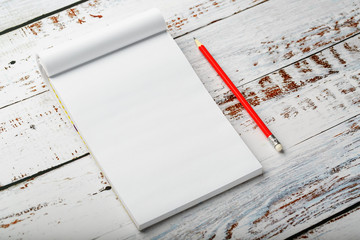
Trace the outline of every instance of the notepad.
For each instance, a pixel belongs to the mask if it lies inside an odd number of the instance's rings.
[[[184,210],[262,173],[261,165],[239,136],[207,91],[187,60],[171,36],[167,33],[164,19],[158,10],[152,9],[144,12],[81,37],[51,48],[38,54],[38,61],[43,75],[55,92],[90,151],[100,166],[136,226],[141,230]]]

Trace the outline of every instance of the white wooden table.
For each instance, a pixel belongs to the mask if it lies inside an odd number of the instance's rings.
[[[360,51],[360,2],[355,0],[267,0],[232,0],[134,1],[126,0],[56,1],[2,0],[0,7],[0,239],[240,239],[287,238],[356,239],[360,234]],[[185,54],[207,89],[229,120],[263,165],[263,175],[181,213],[142,232],[137,231],[100,170],[63,111],[41,78],[33,54],[40,50],[90,31],[94,24],[110,24],[115,13],[123,18],[153,6],[158,7],[165,15],[169,31]],[[192,39],[194,35],[203,42],[284,146],[286,152],[279,154],[273,150],[262,134],[196,48]]]

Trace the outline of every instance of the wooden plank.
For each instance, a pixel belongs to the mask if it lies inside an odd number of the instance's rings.
[[[58,102],[54,100],[53,93],[48,91],[45,93],[17,104],[12,105],[1,110],[0,119],[0,153],[1,151],[0,164],[2,170],[0,176],[0,187],[23,178],[28,177],[38,172],[58,165],[80,156],[88,152],[87,148],[80,137],[76,132],[72,124]],[[62,150],[67,148],[67,152]]]
[[[88,8],[92,11],[97,9],[101,11],[104,9],[118,7],[130,9],[131,7],[135,11],[144,10],[153,7],[159,8],[164,13],[167,20],[168,29],[177,35],[181,35],[210,23],[227,17],[240,12],[245,9],[250,8],[269,0],[242,0],[226,1],[204,0],[199,1],[191,0],[184,0],[180,2],[170,2],[163,0],[155,0],[150,2],[143,0],[132,1],[126,0],[113,0],[109,1],[99,0],[92,0],[75,7],[73,5],[81,1],[72,0],[58,1],[54,1],[50,3],[44,0],[34,3],[28,0],[16,0],[14,1],[4,0],[0,9],[0,33],[6,31],[31,20],[35,19],[35,22],[43,22],[36,19],[40,16],[48,16],[48,13],[54,12],[69,5],[76,10],[82,11]],[[52,17],[53,21],[56,18]]]
[[[328,217],[357,202],[360,195],[360,179],[358,173],[360,169],[360,138],[359,129],[360,114],[358,116],[289,149],[282,155],[276,155],[262,162],[265,171],[263,176],[258,177],[156,225],[143,232],[138,232],[111,190],[109,192],[109,185],[90,156],[86,157],[43,175],[14,186],[5,191],[1,191],[2,207],[0,215],[0,237],[18,238],[24,236],[31,238],[74,238],[125,239],[131,238],[142,239],[231,239],[242,238],[249,239],[274,237],[283,239]]]
[[[303,234],[293,239],[322,239],[326,240],[333,239],[358,239],[360,235],[359,223],[360,215],[360,207],[356,207],[356,208],[349,211],[334,218],[315,228],[310,230]]]
[[[90,155],[49,173],[35,178],[14,186],[7,190],[0,192],[2,201],[1,207],[0,226],[0,239],[8,238],[15,239],[23,238],[32,239],[91,239],[115,229],[121,226],[125,228],[129,224],[133,231],[135,228],[120,204],[107,181]]]
[[[73,0],[53,1],[49,2],[43,1],[37,1],[35,5],[33,1],[17,1],[5,0],[1,2],[0,15],[0,32],[28,21],[32,19],[53,11],[59,9],[77,2],[77,1]]]

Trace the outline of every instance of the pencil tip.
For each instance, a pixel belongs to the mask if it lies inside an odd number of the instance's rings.
[[[198,47],[200,47],[202,45],[199,40],[198,40],[194,37],[193,37],[195,42]]]

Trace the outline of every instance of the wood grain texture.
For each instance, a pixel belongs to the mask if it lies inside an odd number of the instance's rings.
[[[211,1],[205,3],[209,11],[189,20],[183,20],[183,16],[190,16],[197,3],[175,7],[170,3],[162,3],[169,23],[178,21],[180,27],[168,26],[179,45],[194,67],[204,84],[223,111],[264,166],[264,175],[165,221],[144,232],[137,231],[112,192],[96,164],[89,156],[38,177],[0,191],[0,199],[7,199],[0,212],[0,236],[18,238],[25,236],[48,236],[96,238],[104,239],[147,238],[161,239],[182,238],[192,239],[209,238],[218,239],[288,237],[358,202],[359,198],[359,140],[360,68],[358,62],[360,52],[359,34],[359,2],[343,0],[340,7],[338,1],[295,1],[273,0],[229,17],[236,7],[232,5],[214,6]],[[0,181],[3,185],[45,169],[70,160],[86,152],[77,135],[40,77],[32,54],[40,49],[50,47],[66,38],[72,38],[90,31],[92,23],[108,25],[116,6],[121,6],[119,14],[129,15],[136,11],[137,3],[122,1],[118,3],[93,1],[57,14],[0,37],[0,105],[1,117],[0,134],[2,143],[13,148],[1,148],[2,153],[6,151],[7,166],[9,159],[17,164]],[[279,156],[264,139],[261,132],[254,125],[196,49],[192,39],[193,35],[198,37],[208,48],[272,130],[285,145],[285,153]],[[203,25],[222,18],[226,18],[209,25]],[[53,106],[60,112],[55,115]],[[181,35],[192,30],[191,34]],[[64,235],[73,232],[72,236]]]
[[[0,110],[33,97],[38,98],[31,103],[26,110],[30,115],[36,115],[38,103],[45,113],[56,105],[62,120],[70,127],[70,121],[65,116],[64,111],[58,107],[58,102],[56,98],[49,98],[48,88],[41,77],[34,56],[36,52],[63,41],[64,37],[70,39],[92,30],[88,25],[94,24],[107,25],[114,19],[109,16],[123,15],[123,19],[135,12],[149,8],[151,4],[144,4],[140,1],[112,1],[108,2],[90,1],[49,17],[7,34],[0,36],[0,44],[2,48],[0,56],[0,91],[1,95],[0,102]],[[8,173],[1,176],[0,182],[2,186],[44,170],[72,159],[74,150],[79,148],[79,138],[73,129],[73,138],[62,132],[59,124],[51,119],[52,115],[44,115],[42,120],[54,125],[43,131],[38,129],[36,136],[40,138],[51,128],[57,133],[52,141],[43,142],[42,149],[49,149],[49,151],[37,151],[38,158],[30,162],[29,159],[33,159],[33,154],[28,153],[25,157],[18,157],[16,166],[11,166],[9,159],[12,151],[3,151],[10,156],[2,158],[1,162],[9,169]],[[249,1],[238,1],[227,4],[214,4],[217,2],[201,2],[194,6],[194,1],[186,1],[186,5],[176,4],[169,5],[159,1],[154,5],[161,8],[173,9],[173,12],[165,11],[169,17],[169,25],[173,26],[173,33],[184,31],[189,31],[208,23],[209,19],[199,14],[199,18],[193,15],[192,19],[198,19],[197,24],[191,24],[191,19],[187,28],[183,22],[180,27],[178,18],[202,9],[208,15],[214,11],[213,17],[222,18],[256,3]],[[27,141],[25,145],[12,144],[12,142],[23,142],[29,136],[18,135],[7,127],[2,133],[2,138],[4,142],[4,146],[11,145],[11,150],[16,152],[25,149],[32,151],[37,148],[38,141]],[[4,123],[13,121],[12,107],[9,111],[3,111],[1,116]],[[71,143],[60,150],[57,146],[59,141]],[[44,93],[47,97],[43,98],[39,96]],[[84,153],[82,150],[75,157]],[[77,141],[75,147],[70,145]]]
[[[121,226],[126,227],[124,220],[128,218],[127,214],[122,208],[111,189],[105,178],[91,157],[87,156],[77,161],[70,165],[65,166],[50,173],[35,178],[14,186],[0,193],[2,200],[0,222],[0,238],[20,239],[24,238],[29,239],[88,239],[96,237]]]
[[[14,104],[1,110],[0,119],[0,150],[2,157],[0,157],[1,172],[0,177],[0,187],[12,182],[16,182],[20,179],[28,177],[40,170],[44,170],[63,163],[89,152],[79,135],[77,136],[72,124],[58,102],[54,101],[54,96],[49,91],[36,97],[28,99],[18,104]],[[63,151],[64,147],[72,151]]]
[[[84,158],[46,174],[14,186],[5,191],[0,191],[0,198],[4,200],[0,217],[0,237],[19,238],[23,236],[34,238],[41,236],[45,238],[76,238],[123,239],[131,238],[142,239],[229,239],[243,238],[248,239],[275,237],[282,239],[308,227],[358,201],[360,195],[359,180],[360,142],[359,125],[360,115],[351,119],[333,128],[287,150],[284,155],[272,157],[262,161],[265,172],[263,176],[258,177],[156,225],[143,232],[137,230],[114,195],[105,179],[90,156]]]
[[[178,43],[200,76],[208,76],[210,79],[203,79],[204,83],[210,91],[217,91],[218,95],[224,93],[224,87],[217,79],[215,74],[210,75],[207,64],[200,54],[195,51],[193,42],[191,38],[195,35],[206,42],[211,51],[237,85],[254,79],[315,52],[333,43],[355,34],[359,31],[359,6],[348,0],[343,2],[343,7],[339,9],[336,2],[323,0],[314,6],[309,0],[305,2],[291,1],[286,2],[287,9],[279,9],[277,5],[285,5],[278,1],[264,3],[254,8],[215,23],[177,40]],[[42,85],[41,81],[37,81],[37,68],[33,59],[28,59],[31,55],[40,50],[61,42],[65,39],[70,39],[92,30],[91,24],[108,24],[112,22],[111,15],[115,12],[121,16],[125,17],[137,11],[150,7],[149,4],[137,4],[125,2],[119,6],[111,2],[105,2],[85,3],[7,34],[0,36],[0,67],[1,75],[0,83],[5,82],[0,86],[4,92],[19,75],[12,79],[13,74],[1,71],[11,69],[15,72],[20,73],[26,70],[29,81],[33,81],[35,85]],[[203,26],[211,19],[218,19],[228,16],[220,11],[219,15],[210,13],[206,16],[192,23],[171,30],[172,37],[180,35],[183,31],[188,32]],[[32,89],[20,94],[4,96],[0,107],[15,101],[20,98],[32,96],[37,93]],[[284,25],[282,19],[293,19],[295,15],[292,9],[302,9],[307,6],[303,11],[302,19],[294,19],[293,23]],[[180,8],[169,14],[166,9],[174,6],[163,7],[165,15],[180,15]],[[295,55],[288,59],[282,56],[290,51]],[[327,11],[321,11],[323,4],[328,6]],[[174,16],[169,16],[167,22],[172,22]],[[209,44],[216,41],[216,49]],[[267,18],[262,15],[265,10]],[[302,51],[303,47],[310,50]],[[113,7],[117,11],[110,11]],[[328,11],[333,13],[329,17]],[[28,58],[27,64],[23,61]],[[281,18],[277,19],[281,12]],[[220,35],[222,40],[218,41]],[[221,29],[220,34],[216,33]]]
[[[360,234],[359,224],[360,214],[360,207],[356,207],[358,208],[353,209],[330,220],[320,226],[317,227],[308,231],[295,239],[297,240],[304,239],[335,240],[340,239],[355,240],[359,238]]]
[[[329,128],[348,118],[360,113],[360,69],[358,63],[360,56],[360,36],[355,36],[348,40],[272,73],[261,78],[245,84],[240,87],[241,90],[251,104],[264,120],[277,137],[282,141],[285,149],[295,145],[320,132],[325,131]],[[258,135],[260,131],[239,103],[229,91],[218,102],[221,108],[237,130],[260,159],[266,158],[271,151],[258,151],[255,149],[271,147],[262,143]],[[258,129],[254,133],[253,129]]]
[[[281,68],[330,46],[335,43],[355,35],[360,32],[360,3],[349,0],[341,1],[341,8],[336,1],[323,0],[314,2],[310,0],[296,1],[284,1],[279,0],[266,2],[256,7],[213,24],[181,38],[177,39],[177,42],[188,58],[194,68],[200,76],[208,76],[203,81],[209,91],[216,92],[219,97],[227,91],[222,84],[217,84],[218,80],[216,74],[209,75],[208,64],[200,53],[193,53],[194,43],[190,40],[194,37],[198,38],[207,48],[232,79],[236,86],[239,86]],[[322,7],[326,5],[326,10]]]
[[[53,1],[39,1],[35,2],[31,1],[17,1],[5,0],[1,2],[0,9],[0,32],[12,27],[28,21],[32,19],[53,11],[60,8],[67,6],[77,1],[73,0]]]
[[[304,11],[308,20],[296,21],[285,29],[273,27],[272,32],[268,33],[263,30],[270,24],[280,26],[283,20],[274,21],[280,12],[284,12],[286,18],[290,18],[294,15],[291,9],[303,7],[303,3],[297,1],[287,2],[290,10],[286,11],[276,8],[282,2],[278,0],[274,3],[268,2],[208,26],[193,33],[176,39],[180,46],[193,65],[206,87],[223,110],[228,115],[236,129],[242,134],[244,139],[259,158],[265,158],[272,154],[272,150],[259,131],[252,133],[245,129],[253,129],[252,121],[244,114],[245,122],[240,125],[239,121],[240,115],[236,113],[240,111],[234,100],[229,98],[230,94],[197,50],[191,37],[195,36],[206,39],[210,44],[219,36],[213,32],[217,29],[228,30],[224,35],[227,42],[233,41],[239,50],[219,47],[222,51],[220,55],[216,50],[214,54],[233,80],[239,85],[251,81],[259,75],[263,75],[277,67],[305,56],[330,44],[315,48],[305,53],[300,51],[291,59],[280,58],[275,64],[260,65],[255,66],[258,70],[251,68],[239,71],[237,66],[246,64],[248,59],[256,58],[261,59],[271,58],[279,53],[272,53],[267,47],[263,48],[263,41],[278,41],[284,37],[292,41],[297,42],[299,28],[304,32],[309,31],[320,24],[328,28],[337,24],[343,26],[336,31],[330,30],[321,36],[338,42],[346,36],[354,34],[358,31],[357,23],[358,19],[359,7],[350,1],[343,1],[343,8],[339,9],[332,0],[326,4],[335,13],[329,17],[326,11],[320,11],[321,5],[315,5],[308,4],[309,11]],[[40,76],[33,54],[41,49],[47,48],[68,38],[72,38],[91,30],[91,24],[109,24],[112,20],[111,16],[115,11],[125,16],[134,12],[137,5],[132,3],[122,5],[112,10],[107,9],[114,7],[111,2],[90,2],[65,11],[0,37],[1,50],[0,59],[1,64],[0,87],[1,94],[0,105],[3,109],[7,106],[33,96],[37,97],[48,90]],[[290,136],[289,140],[281,135],[289,132],[281,133],[282,128],[277,128],[285,123],[293,125],[293,121],[282,119],[286,114],[286,108],[297,109],[298,99],[292,98],[293,104],[285,107],[280,105],[283,109],[279,109],[278,118],[274,119],[271,112],[264,114],[260,107],[263,106],[270,109],[266,103],[273,104],[277,98],[269,98],[264,91],[269,91],[269,87],[265,88],[260,86],[255,90],[260,92],[253,98],[267,99],[256,109],[260,115],[270,126],[272,131],[277,134],[282,141],[291,146],[319,132],[317,128],[309,128],[298,137]],[[311,45],[319,41],[320,35],[309,33],[311,36],[307,44]],[[45,169],[32,167],[33,171],[24,173],[14,172],[13,175],[27,174],[28,176]],[[55,97],[52,101],[48,101],[48,109],[57,104]],[[250,26],[246,28],[240,28],[237,23],[243,21]],[[65,148],[61,151],[68,155],[72,152],[72,148]],[[293,119],[302,126],[301,114]],[[345,24],[348,18],[352,19],[356,26]],[[263,20],[263,14],[264,10],[268,10],[268,19]],[[258,38],[252,38],[254,29],[258,29]],[[255,92],[248,89],[244,94],[248,97]],[[203,26],[194,24],[185,31]],[[322,130],[331,126],[320,122]],[[284,49],[289,42],[285,40],[281,40]],[[306,93],[307,89],[313,87],[310,83],[303,88]],[[245,81],[241,81],[240,73],[247,76]],[[259,53],[250,49],[262,48],[264,49]],[[237,40],[239,35],[250,36],[243,39]],[[43,155],[38,159],[48,159],[49,155]],[[54,143],[50,143],[43,148],[51,148]],[[4,121],[10,121],[11,117],[4,116]],[[304,77],[315,76],[314,71]],[[316,10],[319,14],[315,17],[311,17]],[[304,98],[302,104],[306,105],[308,100]],[[296,43],[288,48],[296,49]],[[260,146],[264,151],[256,151]],[[339,114],[346,115],[347,110]],[[74,139],[78,137],[74,130]],[[49,162],[48,167],[53,166],[53,163]],[[324,66],[318,64],[319,70]],[[251,23],[257,25],[250,28]],[[14,140],[6,137],[9,142]],[[276,84],[264,82],[268,85]],[[284,83],[282,89],[287,88]],[[312,112],[315,114],[320,108]],[[14,136],[9,132],[7,136]],[[321,73],[326,74],[327,69]],[[6,185],[6,180],[1,183]],[[246,22],[248,18],[253,20]],[[291,93],[289,89],[285,93]],[[319,116],[315,115],[307,119]],[[224,60],[223,55],[228,57]],[[279,77],[278,82],[283,80]],[[186,29],[183,25],[181,29]],[[314,31],[319,31],[317,27]],[[12,179],[8,179],[9,184]]]
[[[83,9],[88,7],[95,11],[97,5],[100,9],[113,7],[145,9],[152,7],[158,8],[164,13],[167,20],[168,30],[178,35],[181,35],[210,23],[227,17],[237,13],[243,10],[257,5],[268,0],[237,0],[227,1],[205,0],[198,1],[190,0],[176,1],[170,2],[162,0],[145,1],[143,0],[132,1],[126,0],[117,0],[105,1],[93,0],[72,8],[75,10]],[[20,0],[11,1],[7,0],[2,2],[0,9],[0,32],[19,24],[66,6],[79,2],[75,0],[55,1],[49,2],[44,0],[35,2]],[[51,17],[54,20],[56,20],[56,15]]]

